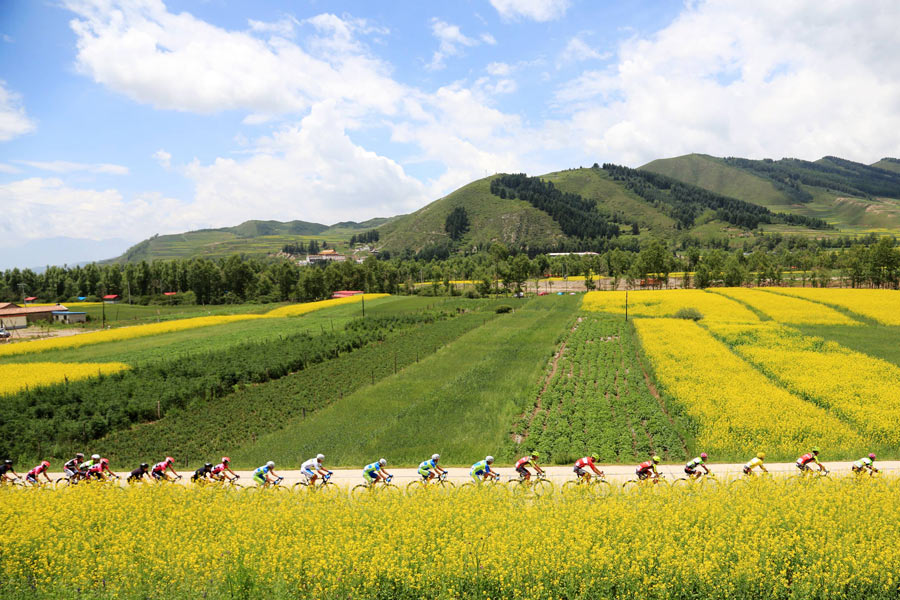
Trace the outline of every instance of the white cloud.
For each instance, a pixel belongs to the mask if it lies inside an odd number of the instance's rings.
[[[271,33],[286,38],[294,38],[295,28],[299,23],[293,16],[287,16],[280,20],[275,22],[264,22],[250,19],[248,22],[252,31],[259,33]]]
[[[807,1],[786,3],[775,0],[751,3],[732,1],[690,3],[675,21],[651,37],[628,39],[619,49],[617,64],[611,69],[587,71],[557,91],[557,105],[572,114],[564,128],[580,136],[583,150],[600,160],[608,158],[635,165],[655,158],[692,152],[757,157],[795,156],[812,160],[828,153],[868,163],[884,155],[897,154],[900,143],[900,55],[885,50],[896,46],[896,23],[900,22],[900,4],[886,0],[861,5]]]
[[[172,154],[162,149],[158,149],[152,156],[159,164],[165,168],[170,168],[171,164],[171,160]]]
[[[12,165],[6,164],[4,163],[0,163],[0,173],[15,174],[20,173],[22,170]]]
[[[0,205],[4,206],[6,217],[0,221],[0,238],[9,243],[52,237],[69,237],[98,240],[116,237],[139,239],[147,236],[148,225],[163,227],[174,225],[171,218],[178,215],[179,202],[156,195],[143,195],[126,202],[120,192],[114,189],[101,190],[73,188],[57,178],[31,178],[0,185]]]
[[[102,163],[80,163],[65,161],[37,161],[15,160],[16,163],[26,165],[36,169],[58,173],[86,172],[96,174],[129,175],[129,169],[124,166],[114,164]]]
[[[540,22],[555,20],[563,17],[571,4],[571,0],[489,0],[503,19],[510,20],[525,18]]]
[[[4,81],[0,79],[0,142],[6,141],[33,131],[36,127],[35,123],[28,117],[22,104],[20,95],[7,89]]]
[[[485,33],[480,36],[480,40],[464,35],[458,26],[446,22],[437,18],[433,18],[431,26],[433,36],[439,41],[439,49],[434,52],[431,63],[427,67],[433,70],[443,69],[445,59],[452,56],[460,56],[463,52],[463,48],[476,46],[482,43],[492,45],[496,44],[496,40],[489,33]]]
[[[599,51],[587,44],[579,35],[571,39],[560,54],[557,66],[573,63],[591,60],[605,60],[611,57],[612,53]]]
[[[489,74],[496,76],[506,76],[510,74],[512,69],[509,64],[501,62],[493,62],[487,65],[486,70]]]

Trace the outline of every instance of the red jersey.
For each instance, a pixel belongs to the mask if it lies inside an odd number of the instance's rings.
[[[104,469],[104,465],[98,463],[98,464],[94,465],[88,469],[88,473],[93,474],[102,474],[102,473]]]
[[[227,467],[224,463],[221,463],[212,468],[211,473],[212,474],[216,475],[221,473],[225,471]]]
[[[36,477],[40,474],[45,472],[48,468],[42,464],[39,465],[30,470],[27,475],[29,476]]]
[[[804,465],[815,460],[815,456],[811,453],[807,453],[800,457],[797,462],[800,464]]]
[[[651,470],[653,469],[654,465],[655,464],[651,461],[646,461],[639,464],[638,470],[642,471]]]
[[[515,467],[517,469],[521,468],[528,464],[532,462],[533,458],[533,457],[529,455],[521,458],[516,462]]]
[[[575,466],[578,468],[593,467],[595,463],[592,457],[587,456],[581,458],[576,461]]]
[[[165,460],[156,464],[152,467],[152,471],[157,472],[164,472],[168,466],[168,464]]]

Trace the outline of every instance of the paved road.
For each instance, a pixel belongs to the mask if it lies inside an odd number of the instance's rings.
[[[601,468],[609,480],[621,482],[633,478],[635,468],[631,465],[606,465]],[[351,486],[362,482],[361,469],[335,469],[332,481],[341,486]],[[549,478],[559,485],[569,479],[575,478],[571,467],[565,466],[546,467]],[[743,463],[735,464],[709,464],[710,471],[720,476],[740,476]],[[402,486],[418,477],[415,469],[407,468],[391,469],[388,465],[388,472],[394,475],[394,483]],[[766,465],[770,472],[783,477],[798,472],[794,463],[772,463]],[[469,481],[469,469],[461,467],[449,467],[449,480],[458,483]],[[684,475],[682,465],[662,465],[659,470],[671,481]],[[284,484],[291,485],[301,480],[302,476],[299,470],[280,470],[276,468],[276,472],[285,478]],[[850,473],[851,462],[830,463],[825,461],[825,466],[835,475]],[[895,473],[900,472],[900,461],[876,461],[876,466],[882,470]],[[503,467],[498,469],[503,481],[516,475],[513,467]],[[243,483],[252,480],[252,471],[237,471]],[[180,471],[186,481],[193,471]],[[50,475],[54,481],[63,474],[55,473]],[[127,471],[118,473],[127,476]]]

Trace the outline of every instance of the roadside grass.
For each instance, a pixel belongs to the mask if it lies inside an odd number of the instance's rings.
[[[512,454],[503,455],[512,425],[538,379],[561,334],[579,308],[581,298],[576,296],[546,296],[517,304],[514,313],[499,316],[461,337],[429,357],[378,383],[346,396],[304,419],[295,419],[276,432],[263,436],[240,451],[241,461],[261,464],[274,455],[294,456],[294,462],[322,451],[334,466],[360,466],[384,456],[388,461],[388,468],[414,466],[436,451],[445,465],[468,466],[489,453],[495,455],[499,462],[510,461]]]

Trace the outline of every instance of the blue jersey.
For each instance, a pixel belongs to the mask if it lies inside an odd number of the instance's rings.
[[[369,473],[369,474],[377,472],[381,470],[381,466],[380,462],[376,461],[376,462],[370,464],[364,467],[364,473]]]
[[[267,464],[256,469],[254,472],[257,475],[263,476],[268,474],[271,469]]]
[[[418,470],[420,471],[429,470],[433,469],[437,467],[436,461],[432,459],[427,460],[419,464]]]
[[[491,472],[490,467],[486,461],[482,460],[472,466],[471,473],[475,475],[481,475]]]

